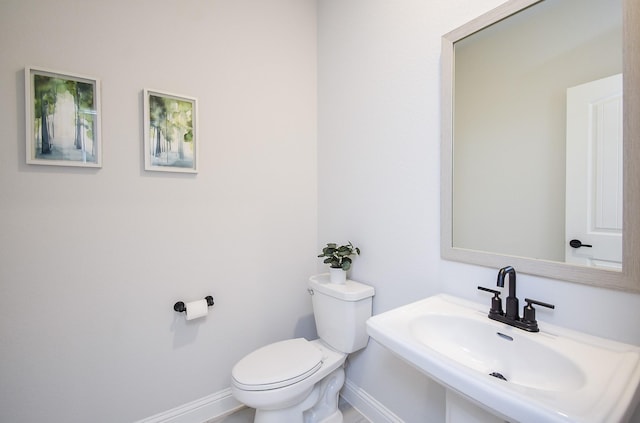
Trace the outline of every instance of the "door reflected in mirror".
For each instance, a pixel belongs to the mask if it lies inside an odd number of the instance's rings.
[[[567,90],[566,172],[565,245],[565,261],[576,264],[608,268],[619,270],[622,268],[623,154],[623,140],[622,73],[573,87]]]

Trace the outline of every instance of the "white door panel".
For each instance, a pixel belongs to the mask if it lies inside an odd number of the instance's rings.
[[[622,256],[622,74],[613,76],[567,89],[567,151],[566,200],[566,262],[603,267],[621,268]],[[593,247],[573,248],[568,244],[573,238]]]

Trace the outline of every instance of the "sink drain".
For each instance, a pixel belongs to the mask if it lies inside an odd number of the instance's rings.
[[[507,380],[501,373],[497,372],[493,372],[489,375],[492,376],[502,380],[507,381]]]

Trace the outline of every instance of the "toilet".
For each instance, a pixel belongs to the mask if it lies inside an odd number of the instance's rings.
[[[330,283],[328,273],[310,277],[308,284],[319,339],[309,341],[303,338],[298,338],[277,342],[258,349],[241,359],[232,369],[232,394],[239,402],[256,409],[254,423],[340,423],[344,420],[338,406],[338,395],[345,381],[344,364],[348,354],[364,348],[369,338],[366,332],[366,320],[370,317],[374,287],[348,280],[343,284]]]

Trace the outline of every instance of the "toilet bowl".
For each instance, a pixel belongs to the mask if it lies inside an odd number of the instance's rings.
[[[371,302],[374,291],[372,287],[349,280],[344,284],[331,284],[327,274],[310,277],[309,292],[312,296],[312,300],[319,339],[309,341],[303,338],[298,338],[277,342],[258,349],[241,359],[232,370],[232,394],[239,402],[256,409],[254,423],[342,423],[342,415],[338,408],[338,395],[345,381],[344,365],[347,354],[364,348],[368,341],[365,323],[371,315]]]
[[[232,393],[236,399],[248,406],[256,409],[255,422],[265,423],[278,422],[300,422],[315,421],[324,423],[330,421],[342,422],[342,418],[330,420],[325,419],[337,411],[338,393],[344,382],[344,372],[343,367],[347,354],[338,352],[323,344],[321,340],[308,341],[302,337],[271,344],[255,351],[238,362],[232,370]],[[325,420],[310,420],[303,418],[307,415],[315,414]],[[328,375],[331,383],[319,384]],[[336,402],[335,410],[330,412],[322,411],[332,409],[332,400]],[[320,401],[323,407],[312,409]]]

